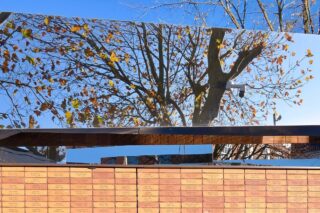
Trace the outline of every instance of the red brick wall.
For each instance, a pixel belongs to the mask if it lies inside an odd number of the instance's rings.
[[[61,213],[70,212],[75,213],[138,212],[145,213],[160,212],[167,213],[182,212],[190,213],[203,212],[241,212],[251,213],[268,212],[320,212],[320,170],[313,170],[301,169],[297,170],[289,169],[222,169],[206,167],[198,168],[104,168],[56,167],[16,167],[2,166],[1,171],[1,213]]]

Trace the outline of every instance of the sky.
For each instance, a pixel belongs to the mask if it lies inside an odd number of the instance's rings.
[[[154,10],[146,9],[144,5],[151,6],[150,0],[56,0],[48,0],[44,1],[36,0],[1,0],[0,10],[5,11],[52,15],[57,15],[69,17],[80,16],[86,18],[98,18],[118,20],[143,21],[148,22],[156,22],[188,25],[194,23],[193,16],[183,14],[182,10],[168,9],[158,9]],[[315,78],[303,88],[303,96],[304,102],[302,106],[298,107],[292,107],[282,103],[277,103],[278,111],[282,116],[282,120],[278,121],[278,125],[307,125],[320,124],[320,115],[319,111],[320,101],[320,78],[319,69],[312,71]],[[115,147],[91,150],[83,150],[79,152],[75,150],[69,150],[67,161],[72,161],[83,160],[93,162],[99,162],[98,157],[114,156],[127,154],[128,155],[144,154],[148,153],[157,154],[191,153],[203,153],[210,152],[212,146],[188,146],[184,149],[179,146],[159,146],[155,147]],[[312,48],[315,58],[315,63],[313,67],[319,68],[320,64],[319,55],[320,48],[314,44],[319,44],[319,36],[307,36],[302,38],[297,46],[297,50],[301,49]],[[267,124],[271,125],[273,121],[269,120]]]

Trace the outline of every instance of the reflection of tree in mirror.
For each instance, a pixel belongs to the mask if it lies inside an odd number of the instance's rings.
[[[254,31],[233,30],[213,28],[211,29],[101,20],[73,18],[49,17],[38,15],[12,14],[2,27],[1,38],[2,71],[0,75],[1,95],[9,107],[1,109],[1,123],[8,127],[36,127],[39,116],[51,114],[54,125],[78,127],[85,126],[91,127],[158,126],[201,126],[224,125],[255,125],[265,120],[276,100],[282,100],[299,105],[302,101],[300,95],[303,84],[312,78],[306,65],[312,64],[312,52],[306,48],[304,57],[298,58],[291,48],[295,43],[293,35]],[[241,99],[233,90],[226,90],[226,85],[229,80],[247,85],[246,95]]]

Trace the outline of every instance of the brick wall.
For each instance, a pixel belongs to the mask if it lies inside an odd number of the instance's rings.
[[[78,213],[138,212],[145,213],[161,212],[165,213],[186,212],[194,213],[201,212],[241,212],[253,213],[266,212],[320,212],[320,170],[295,169],[268,169],[258,168],[254,169],[214,168],[210,167],[196,168],[106,168],[64,167],[34,167],[30,166],[18,167],[2,166],[0,170],[1,178],[1,213],[63,213],[67,212]]]

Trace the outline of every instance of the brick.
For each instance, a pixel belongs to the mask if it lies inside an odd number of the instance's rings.
[[[261,209],[259,208],[265,209],[266,207],[266,203],[264,202],[257,202],[259,203],[255,202],[248,202],[250,203],[246,203],[246,207],[248,208]]]
[[[96,172],[95,172],[92,174],[93,179],[113,179],[115,178],[115,174],[113,173]]]
[[[159,209],[157,208],[138,208],[138,212],[141,213],[159,213]]]
[[[157,173],[138,173],[138,178],[142,178],[143,180],[143,178],[152,179],[159,178],[159,174]]]
[[[123,173],[121,172],[130,173],[136,173],[136,168],[115,168],[115,172],[118,173]]]
[[[182,179],[188,178],[193,179],[201,179],[203,175],[202,173],[182,173],[181,176]]]
[[[34,172],[25,172],[25,177],[47,177],[47,172],[45,171],[46,172],[39,171],[41,172],[32,171]]]
[[[94,184],[93,187],[94,190],[113,190],[115,187],[115,185],[113,184]],[[119,190],[119,187],[118,188]]]
[[[177,173],[159,173],[159,177],[160,179],[165,178],[174,179],[175,178],[179,178],[179,180],[181,176],[180,173],[176,174]]]
[[[182,208],[201,208],[202,206],[202,202],[182,202],[181,204]]]
[[[245,174],[245,179],[248,180],[265,180],[266,176],[265,178],[265,174]]]
[[[139,202],[138,206],[142,208],[158,208],[159,206],[159,202],[158,201],[156,202]]]
[[[244,169],[224,169],[224,174],[244,174]]]
[[[197,184],[201,185],[202,183],[202,179],[181,179],[181,184],[192,185],[197,185]]]
[[[48,202],[48,207],[51,208],[66,208],[70,207],[70,203],[68,202]]]
[[[180,170],[181,174],[184,173],[202,173],[202,169],[182,169]]]
[[[211,179],[209,180],[214,179],[212,180],[219,179],[223,179],[223,174],[208,173],[203,173],[205,174],[202,174],[203,179]]]
[[[48,186],[47,184],[25,184],[25,189],[28,190],[36,190],[34,189],[41,190],[47,190]]]
[[[224,185],[244,185],[244,179],[242,180],[224,180]]]
[[[25,203],[23,202],[2,202],[2,207],[7,208],[5,207],[10,208],[23,208],[25,207]]]
[[[227,208],[245,208],[246,206],[246,204],[244,203],[224,203],[224,207]]]
[[[136,174],[134,173],[126,173],[122,172],[124,173],[115,173],[115,177],[116,179],[119,178],[123,178],[128,179],[129,178],[136,179]]]
[[[92,176],[92,175],[91,171],[87,171],[89,172],[71,172],[70,175],[71,178],[91,178]]]
[[[307,175],[300,175],[296,174],[298,175],[287,175],[287,179],[290,180],[307,180]]]
[[[212,173],[219,174],[223,174],[223,169],[202,169],[203,173]]]
[[[116,202],[116,208],[137,208],[137,206],[136,202]]]
[[[47,208],[26,208],[26,213],[47,213],[48,212]]]
[[[138,190],[145,191],[152,191],[159,190],[159,185],[141,185],[137,186],[138,188]]]
[[[190,185],[181,185],[181,190],[202,190],[202,185],[194,185],[188,184]]]
[[[266,173],[265,169],[245,169],[245,174],[265,174]]]
[[[267,203],[267,209],[286,209],[287,208],[287,204],[285,203],[276,203],[272,202],[274,203]]]
[[[25,183],[36,183],[34,184],[38,183],[42,183],[46,184],[47,182],[47,178],[25,178]]]
[[[224,179],[227,180],[232,180],[237,179],[235,180],[244,179],[244,174],[236,174],[232,173],[230,174],[226,173],[228,174],[224,174]]]
[[[68,184],[48,184],[48,189],[51,190],[60,190],[58,189],[62,190],[60,189],[68,190],[70,189],[70,185]]]
[[[306,170],[294,170],[288,169],[287,172],[288,176],[290,174],[301,174],[305,175],[309,172]]]
[[[36,207],[43,208],[47,208],[47,202],[26,202],[25,205],[25,207],[30,208],[38,208]]]
[[[24,172],[25,168],[23,167],[9,167],[3,166],[2,169],[2,173],[5,172],[9,171],[18,172]]]
[[[62,178],[65,177],[70,177],[70,175],[69,171],[65,172],[61,171],[48,171],[47,176],[50,177]]]
[[[25,209],[24,208],[20,208],[16,207],[18,208],[2,208],[2,213],[25,213]]]
[[[2,184],[2,189],[18,190],[24,190],[25,186],[24,184]]]
[[[223,179],[203,179],[203,185],[223,185],[224,182]]]
[[[247,203],[251,203],[249,202],[255,203],[259,202],[264,203],[266,202],[266,197],[262,196],[264,197],[259,197],[256,196],[252,197],[246,197],[245,199]]]
[[[137,180],[132,178],[131,179],[127,178],[129,179],[123,178],[119,179],[115,179],[115,183],[118,184],[125,184],[136,185]]]
[[[124,196],[116,195],[115,198],[115,200],[121,202],[130,201],[135,202],[137,200],[136,196]]]
[[[268,174],[267,172],[266,177],[266,179],[271,180],[286,180],[287,176],[284,174]]]
[[[48,211],[48,213],[70,213],[70,209],[68,208],[49,208]]]

